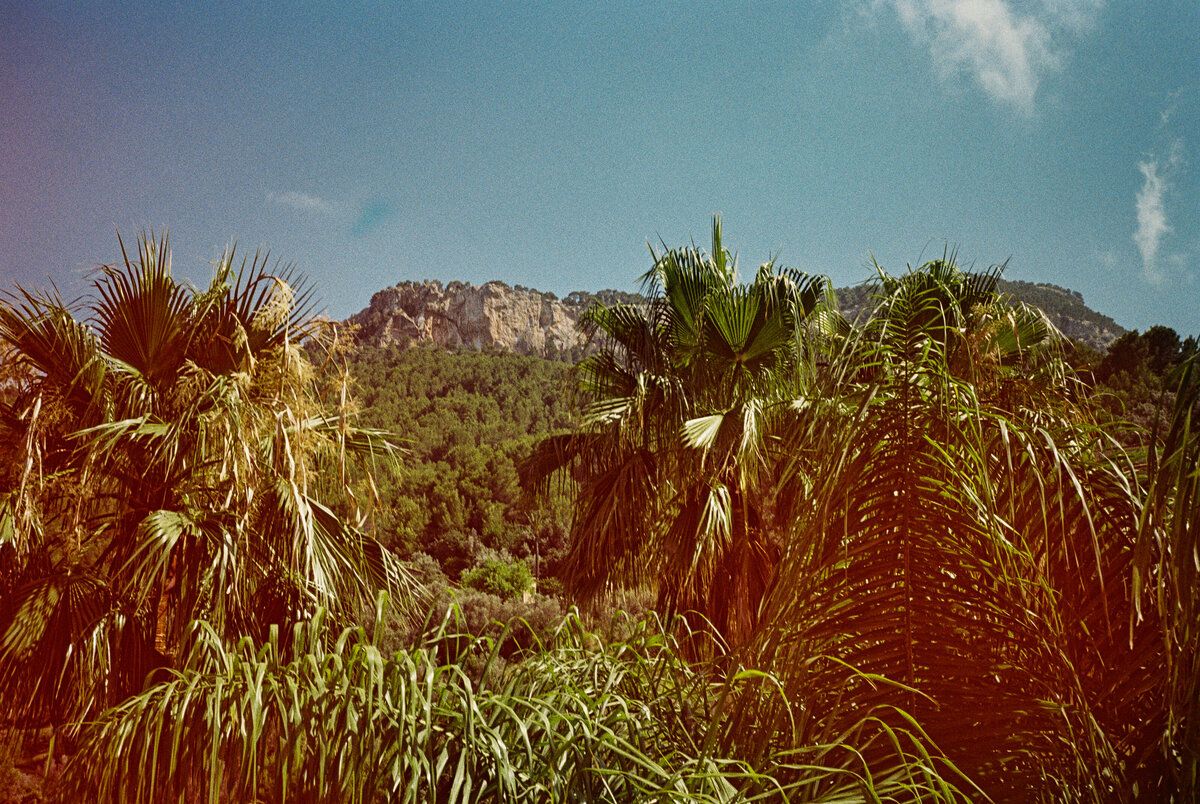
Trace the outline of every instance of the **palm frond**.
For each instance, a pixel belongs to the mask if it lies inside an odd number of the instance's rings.
[[[1153,623],[1161,641],[1154,653],[1160,655],[1166,671],[1159,706],[1166,723],[1161,723],[1154,765],[1158,774],[1151,780],[1158,789],[1176,791],[1181,801],[1200,793],[1200,624],[1200,487],[1200,435],[1195,424],[1200,405],[1200,364],[1194,354],[1174,371],[1171,380],[1176,393],[1168,433],[1160,449],[1152,452],[1150,483],[1132,557],[1131,576],[1134,604],[1130,616],[1131,637],[1135,639],[1143,623]]]

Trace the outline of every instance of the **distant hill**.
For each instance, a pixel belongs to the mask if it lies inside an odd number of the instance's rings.
[[[1109,345],[1127,331],[1111,318],[1087,307],[1081,293],[1048,283],[1000,280],[1000,291],[1016,301],[1033,305],[1042,309],[1053,324],[1066,336],[1103,353]],[[852,321],[870,305],[873,288],[868,284],[836,289],[840,310]]]
[[[1001,280],[1001,290],[1019,300],[1041,308],[1060,331],[1067,336],[1101,352],[1126,331],[1110,317],[1097,312],[1086,306],[1080,293],[1053,284]]]
[[[359,327],[358,338],[365,346],[382,347],[394,343],[424,341],[450,348],[464,347],[472,349],[501,348],[521,354],[573,362],[582,357],[587,343],[575,324],[593,300],[607,304],[641,301],[638,295],[608,289],[594,293],[577,291],[560,300],[557,295],[493,280],[481,286],[460,282],[443,283],[428,280],[421,282],[406,281],[374,294],[369,306],[348,320]],[[1125,331],[1109,317],[1088,309],[1080,293],[1051,284],[1002,280],[1001,290],[1016,300],[1039,306],[1064,335],[1102,352]],[[872,302],[870,284],[835,290],[841,310],[852,320]]]

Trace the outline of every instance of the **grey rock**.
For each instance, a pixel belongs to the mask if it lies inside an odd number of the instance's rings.
[[[511,350],[522,354],[549,357],[570,353],[585,344],[586,338],[575,326],[587,304],[559,300],[551,294],[520,288],[514,289],[502,282],[492,281],[478,287],[468,283],[452,282],[443,288],[441,282],[426,280],[422,282],[407,281],[375,293],[368,308],[350,317],[348,323],[359,325],[358,342],[372,346],[385,346],[395,342],[428,341],[447,348],[465,347],[477,350],[492,347]]]

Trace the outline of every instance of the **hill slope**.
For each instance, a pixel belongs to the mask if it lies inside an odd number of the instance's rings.
[[[1016,301],[1033,305],[1042,309],[1050,320],[1063,334],[1100,352],[1104,352],[1110,344],[1126,331],[1111,318],[1087,307],[1080,293],[1053,284],[1000,280],[1000,291]],[[840,288],[836,292],[842,312],[852,320],[869,306],[872,292],[870,283],[848,288]]]

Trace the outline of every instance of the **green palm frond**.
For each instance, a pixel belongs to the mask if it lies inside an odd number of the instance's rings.
[[[1031,350],[1049,341],[1061,339],[1061,335],[1041,309],[1023,304],[1007,306],[999,316],[990,338],[989,346],[997,351],[1002,359],[1010,358]]]
[[[13,351],[13,359],[29,366],[44,382],[39,383],[38,391],[53,389],[55,396],[65,402],[75,415],[94,421],[105,415],[103,394],[106,381],[107,365],[98,353],[94,334],[85,324],[75,320],[56,292],[41,295],[19,288],[17,294],[8,294],[7,300],[0,300],[0,337],[10,345]]]
[[[1159,692],[1155,762],[1145,762],[1157,772],[1147,781],[1159,789],[1175,791],[1182,802],[1200,793],[1200,602],[1200,432],[1195,425],[1200,408],[1200,363],[1194,355],[1180,365],[1170,377],[1176,396],[1166,440],[1151,454],[1150,483],[1132,557],[1132,593],[1135,605],[1130,612],[1130,631],[1133,638],[1151,624],[1159,642],[1150,649],[1165,665],[1165,682]]]
[[[315,309],[315,288],[295,272],[293,267],[281,264],[272,269],[268,269],[269,255],[257,253],[248,261],[244,256],[237,270],[232,269],[236,259],[236,244],[222,258],[217,265],[218,277],[233,277],[233,286],[221,310],[223,317],[237,320],[247,331],[252,351],[256,352],[280,346],[287,340],[297,341],[306,333]]]
[[[1147,661],[1144,633],[1131,646],[1111,616],[1130,605],[1123,584],[1138,500],[1135,486],[1084,424],[1045,407],[1036,418],[996,404],[959,361],[963,343],[989,321],[980,306],[994,290],[994,278],[963,284],[951,266],[942,264],[881,283],[886,295],[860,335],[832,354],[814,401],[789,405],[782,436],[791,453],[778,501],[793,523],[752,651],[754,666],[780,668],[785,694],[804,701],[806,742],[847,731],[866,708],[881,707],[895,728],[910,716],[966,775],[1000,798],[1018,798],[1033,789],[1050,801],[1066,797],[1101,800],[1097,779],[1119,788],[1129,785],[1148,730],[1153,731],[1152,683],[1140,683],[1136,666]],[[866,762],[886,764],[887,758],[866,751]],[[774,713],[778,730],[792,710]]]
[[[26,728],[60,721],[78,711],[94,711],[117,699],[104,682],[113,657],[103,647],[98,656],[90,649],[93,638],[103,632],[114,602],[112,592],[102,579],[73,567],[55,570],[51,574],[26,578],[5,594],[0,612],[0,696],[6,721]],[[132,653],[127,660],[132,666],[139,657]]]
[[[125,366],[127,370],[144,376],[154,391],[160,391],[162,385],[172,383],[181,366],[190,336],[188,316],[192,294],[172,278],[169,243],[166,236],[157,242],[152,235],[139,238],[137,263],[132,262],[121,241],[124,266],[101,266],[99,279],[93,283],[95,298],[90,307],[92,325],[99,333],[104,353]]]
[[[641,279],[649,300],[642,306],[593,307],[582,321],[588,332],[602,335],[600,352],[583,360],[576,370],[577,387],[583,401],[578,433],[548,440],[522,469],[527,488],[545,488],[547,473],[566,470],[577,491],[567,572],[568,586],[584,601],[613,586],[652,585],[665,613],[689,611],[725,637],[745,638],[755,620],[759,600],[769,581],[778,546],[767,466],[771,461],[772,425],[815,373],[817,345],[805,346],[807,320],[818,321],[830,296],[828,280],[765,263],[751,284],[737,284],[736,258],[723,246],[720,218],[714,218],[711,253],[695,247],[650,249],[653,265]]]
[[[689,420],[682,424],[681,433],[685,445],[694,449],[705,451],[712,449],[715,445],[718,437],[726,418],[727,413],[718,413]]]
[[[209,287],[200,293],[173,278],[168,239],[143,234],[133,255],[122,245],[123,263],[98,270],[91,297],[82,305],[64,306],[55,294],[18,293],[0,307],[0,338],[24,368],[4,405],[3,426],[23,471],[11,474],[13,488],[1,488],[17,551],[11,572],[21,583],[0,589],[0,631],[9,634],[9,649],[0,653],[0,677],[16,676],[35,650],[46,679],[66,679],[35,703],[44,717],[67,722],[141,689],[150,670],[172,659],[193,619],[204,619],[228,639],[307,615],[321,604],[348,618],[381,587],[414,601],[416,588],[406,571],[362,532],[361,510],[350,489],[355,465],[386,470],[400,457],[400,447],[387,433],[355,427],[344,410],[328,411],[318,398],[311,370],[298,346],[311,318],[311,291],[286,268],[268,272],[265,255],[235,265],[232,250],[223,258]],[[99,592],[77,605],[64,590],[84,588],[63,578],[93,579]],[[12,721],[26,711],[20,697],[4,698],[4,716]],[[49,606],[42,617],[29,601],[37,599]],[[129,662],[113,660],[129,651]]]
[[[573,539],[564,563],[574,589],[583,601],[590,600],[617,583],[635,586],[653,578],[652,562],[656,556],[649,548],[653,543],[654,513],[660,508],[657,500],[660,490],[658,463],[649,451],[641,449],[606,457],[601,465],[589,471],[587,479],[580,484],[579,500],[572,523]]]

